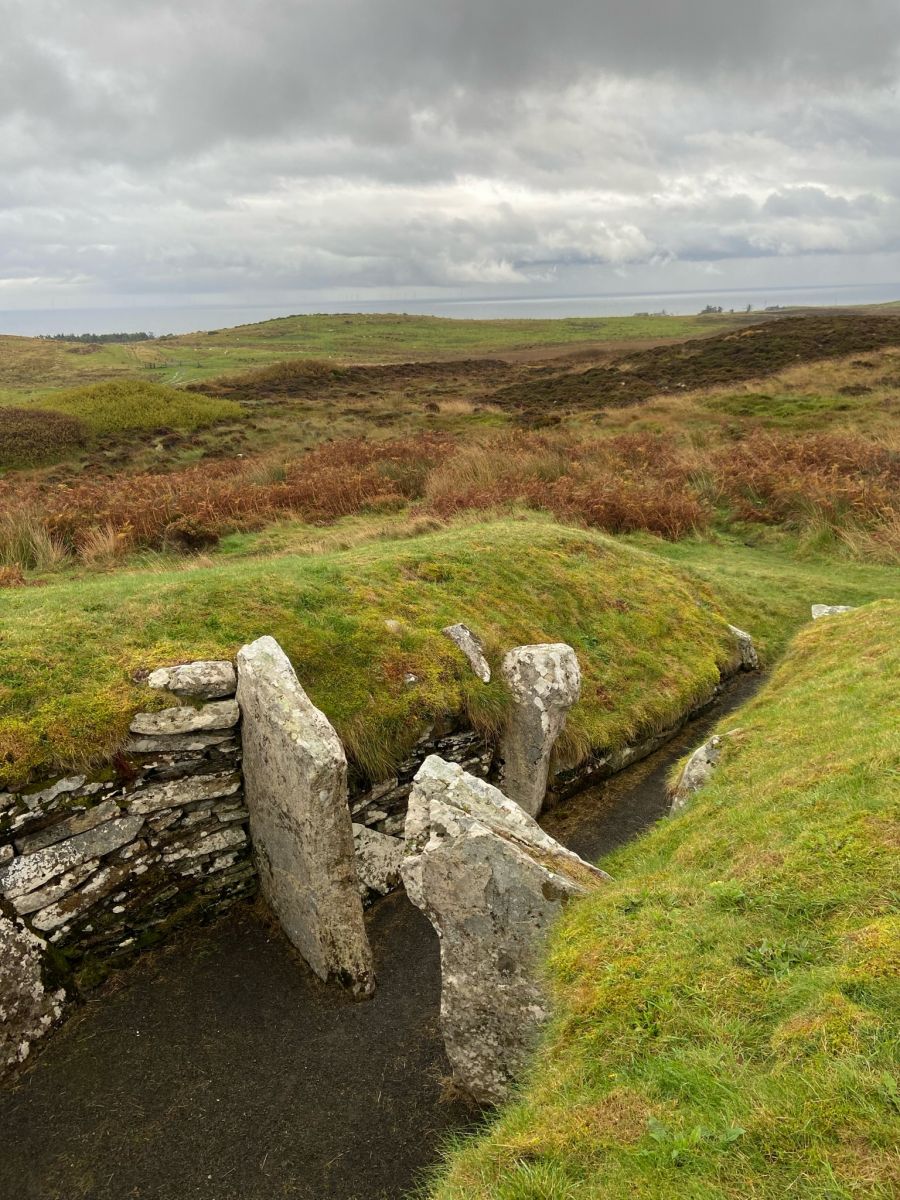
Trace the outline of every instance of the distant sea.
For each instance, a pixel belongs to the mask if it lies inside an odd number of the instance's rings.
[[[0,310],[0,333],[32,336],[61,333],[101,333],[146,331],[158,335],[231,327],[283,316],[318,313],[402,313],[457,318],[497,319],[625,316],[640,312],[662,312],[679,315],[697,313],[709,304],[739,311],[750,305],[758,311],[770,306],[871,304],[900,300],[900,283],[894,284],[706,291],[610,294],[599,296],[572,296],[519,298],[414,300],[397,295],[375,300],[307,301],[284,304],[149,306],[131,304],[107,308],[48,308],[29,310]]]

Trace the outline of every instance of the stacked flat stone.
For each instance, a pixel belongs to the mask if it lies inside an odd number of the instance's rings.
[[[0,981],[7,957],[21,954],[22,934],[53,943],[75,969],[85,956],[117,959],[158,941],[187,914],[219,912],[255,889],[243,797],[238,707],[232,697],[237,683],[233,664],[203,662],[155,672],[147,683],[171,689],[180,704],[160,711],[139,713],[131,723],[130,736],[116,762],[116,769],[95,778],[79,773],[30,790],[0,794],[0,905],[7,920],[0,928]],[[20,1030],[15,1048],[0,1043],[0,1068],[19,1056],[29,1038]],[[11,1004],[9,995],[0,994],[0,1009]]]

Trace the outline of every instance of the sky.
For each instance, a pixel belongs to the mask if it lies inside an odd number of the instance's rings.
[[[203,301],[264,304],[406,297],[516,297],[897,282],[900,292],[900,9],[893,0],[383,0],[0,0],[0,310]]]

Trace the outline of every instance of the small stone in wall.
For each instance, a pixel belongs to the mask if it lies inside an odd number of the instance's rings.
[[[813,620],[817,620],[829,616],[836,616],[848,612],[855,611],[854,606],[833,606],[821,604],[815,604],[811,606],[811,615]]]
[[[403,843],[401,839],[384,834],[354,822],[352,827],[356,854],[357,873],[363,889],[385,895],[400,885],[400,868],[403,857]]]
[[[670,791],[672,798],[669,815],[676,815],[687,807],[693,795],[709,781],[719,764],[722,751],[723,738],[732,738],[742,731],[735,729],[723,735],[714,735],[691,754],[674,786]]]
[[[130,733],[141,735],[160,735],[165,736],[230,729],[239,723],[240,713],[236,700],[208,702],[199,708],[177,707],[150,713],[138,713],[133,719],[130,726]]]
[[[93,829],[31,854],[19,856],[0,871],[0,890],[9,898],[22,895],[41,887],[57,876],[92,858],[101,857],[122,847],[135,839],[143,824],[143,816],[137,815],[109,821]]]
[[[85,832],[119,815],[119,807],[114,801],[108,800],[71,817],[58,821],[49,827],[31,835],[16,840],[16,849],[22,854],[29,854],[62,841],[77,834]]]
[[[472,630],[462,623],[458,623],[444,628],[441,632],[457,645],[468,661],[473,671],[484,684],[489,683],[491,679],[491,670],[484,653],[483,643]]]
[[[152,672],[147,679],[147,685],[152,688],[170,691],[179,696],[194,697],[211,700],[234,696],[237,685],[237,677],[234,665],[229,661],[199,661],[183,665],[161,668]]]
[[[212,775],[197,775],[176,779],[164,784],[153,785],[133,791],[126,799],[130,813],[147,814],[194,803],[233,796],[241,790],[241,777],[233,771]]]

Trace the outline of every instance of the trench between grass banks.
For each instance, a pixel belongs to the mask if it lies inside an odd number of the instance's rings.
[[[410,1194],[449,1134],[472,1127],[480,1116],[450,1089],[439,1026],[440,969],[437,940],[428,922],[399,891],[375,902],[365,917],[379,983],[373,1000],[357,1004],[315,977],[257,905],[241,900],[214,924],[188,930],[164,948],[143,956],[96,991],[69,1022],[43,1045],[0,1094],[4,1152],[0,1159],[0,1194],[23,1200],[186,1200],[253,1200],[283,1195],[307,1200],[397,1200]],[[702,741],[712,723],[747,700],[760,685],[759,675],[739,675],[710,709],[684,726],[663,748],[605,781],[563,800],[543,815],[541,823],[558,840],[592,861],[637,835],[667,811],[666,777],[675,761]]]

